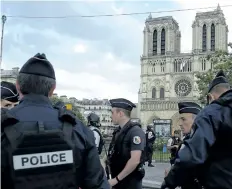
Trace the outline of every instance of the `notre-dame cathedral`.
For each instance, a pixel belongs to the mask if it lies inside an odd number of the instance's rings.
[[[143,125],[152,124],[154,119],[171,119],[172,126],[172,130],[178,129],[178,101],[193,101],[197,102],[199,94],[195,76],[197,72],[204,72],[212,67],[211,61],[207,59],[208,55],[218,50],[227,51],[228,47],[228,27],[223,12],[219,5],[217,9],[209,12],[196,13],[195,19],[192,25],[192,53],[181,53],[181,32],[179,28],[178,23],[172,16],[154,18],[150,15],[145,21],[144,34],[144,40],[143,53],[141,57],[141,77],[140,88],[138,96],[139,100],[138,107],[139,117]],[[188,37],[191,41],[191,36]]]

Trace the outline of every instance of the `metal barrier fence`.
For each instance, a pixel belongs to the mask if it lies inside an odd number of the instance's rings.
[[[157,136],[154,146],[153,160],[155,160],[157,162],[169,162],[170,160],[170,153],[167,149],[167,143],[169,138],[166,138]]]
[[[170,158],[170,153],[168,151],[166,147],[167,141],[168,139],[161,138],[157,138],[155,142],[154,147],[153,160],[156,160],[154,161],[164,163],[169,162]],[[103,139],[105,140],[105,146],[107,150],[108,150],[110,142],[111,142],[111,138],[107,138]],[[105,150],[104,148],[101,154],[100,158],[103,158],[105,155]]]

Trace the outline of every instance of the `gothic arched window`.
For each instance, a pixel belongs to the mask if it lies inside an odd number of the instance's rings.
[[[203,25],[202,36],[202,51],[205,52],[207,47],[207,29],[205,24]]]
[[[161,88],[160,91],[160,99],[164,99],[165,98],[164,89],[165,88]]]
[[[211,51],[215,51],[215,26],[213,23],[211,26]]]
[[[163,28],[161,32],[161,55],[164,55],[165,53],[165,29]]]
[[[152,98],[155,99],[156,97],[156,88],[153,88],[152,91]]]
[[[154,30],[153,35],[153,55],[157,55],[157,30]]]

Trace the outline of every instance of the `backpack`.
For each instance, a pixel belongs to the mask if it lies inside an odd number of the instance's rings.
[[[103,139],[102,135],[98,129],[96,128],[95,128],[91,131],[96,131],[99,135],[100,136],[100,140],[98,148],[98,150],[99,156],[101,154],[105,143]]]
[[[73,154],[72,132],[76,120],[68,113],[64,111],[59,113],[59,118],[63,123],[61,128],[56,128],[47,130],[45,126],[47,125],[46,122],[39,121],[35,122],[24,122],[18,121],[17,123],[4,126],[2,134],[2,142],[1,150],[4,150],[4,154],[8,159],[8,163],[6,167],[4,167],[6,172],[9,172],[8,176],[10,181],[10,187],[3,186],[2,188],[15,189],[50,189],[57,188],[55,189],[68,188],[76,188],[75,179],[75,170]],[[2,173],[4,175],[4,169]]]

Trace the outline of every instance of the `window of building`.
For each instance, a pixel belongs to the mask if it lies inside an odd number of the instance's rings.
[[[161,55],[164,55],[165,53],[165,29],[163,28],[161,32]]]
[[[215,51],[215,26],[213,23],[211,26],[211,51]]]
[[[156,88],[153,88],[152,91],[152,98],[155,99],[156,99]]]
[[[202,71],[205,71],[206,69],[206,59],[204,58],[202,58],[201,63]]]
[[[153,65],[152,70],[153,73],[155,73],[155,65]]]
[[[157,55],[157,30],[154,30],[153,35],[153,55]]]
[[[161,88],[160,91],[160,99],[164,99],[165,97],[164,88]]]
[[[165,68],[164,63],[162,63],[160,64],[161,70],[161,72],[165,72]]]
[[[207,29],[205,24],[203,25],[202,36],[202,51],[205,52],[207,48]]]

